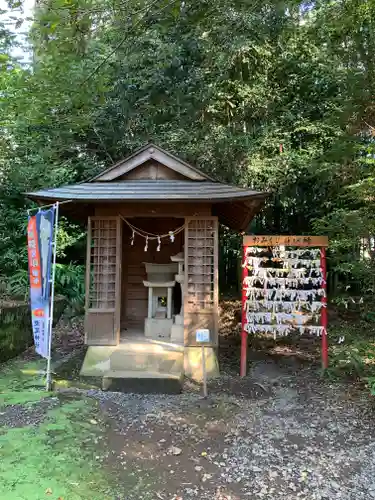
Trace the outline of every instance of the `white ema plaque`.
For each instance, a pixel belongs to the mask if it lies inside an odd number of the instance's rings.
[[[208,329],[198,329],[200,330],[196,330],[196,342],[199,343],[205,343],[210,342],[210,330]]]

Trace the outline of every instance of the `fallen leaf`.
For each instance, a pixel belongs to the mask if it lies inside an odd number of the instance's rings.
[[[308,474],[306,471],[302,471],[301,474],[301,479],[302,481],[306,481]]]
[[[213,477],[212,476],[211,474],[203,474],[202,478],[202,482],[205,482]]]
[[[172,446],[168,449],[168,453],[176,456],[180,455],[182,452],[183,451],[179,448],[174,446]]]

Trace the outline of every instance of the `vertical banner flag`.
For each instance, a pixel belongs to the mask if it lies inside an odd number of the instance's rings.
[[[41,210],[33,216],[29,216],[27,231],[29,272],[30,282],[30,298],[32,321],[32,327],[36,352],[45,358],[50,357],[49,348],[49,336],[52,330],[49,328],[50,314],[50,301],[53,239],[55,212],[55,207],[44,211]]]

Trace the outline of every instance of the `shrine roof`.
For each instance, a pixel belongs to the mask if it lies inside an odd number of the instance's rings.
[[[116,202],[124,203],[157,202],[167,203],[180,202],[196,202],[211,203],[215,209],[213,213],[217,214],[222,222],[232,228],[244,230],[249,222],[264,204],[267,194],[244,187],[239,187],[216,181],[203,172],[159,147],[153,144],[148,144],[128,157],[118,162],[100,174],[87,181],[75,184],[52,188],[43,189],[27,194],[28,197],[41,203],[60,201],[69,201],[89,205]]]
[[[27,195],[33,199],[62,201],[66,200],[81,201],[106,201],[110,202],[133,201],[180,201],[225,201],[255,198],[265,199],[264,193],[217,182],[207,181],[172,180],[145,180],[141,179],[116,182],[92,182],[69,185],[55,188],[40,190]]]

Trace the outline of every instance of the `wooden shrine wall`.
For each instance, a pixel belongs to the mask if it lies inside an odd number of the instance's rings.
[[[186,177],[181,174],[154,160],[150,160],[132,170],[128,172],[122,176],[116,179],[116,181],[129,180],[186,180]]]
[[[120,250],[121,246],[121,223],[118,217],[90,217],[88,222],[86,276],[85,325],[85,340],[88,345],[116,345],[119,339],[120,331],[120,298],[121,264]]]
[[[197,217],[195,218],[186,218],[185,241],[185,297],[184,303],[185,345],[196,345],[196,329],[210,329],[210,343],[216,346],[218,341],[218,217]]]
[[[95,216],[115,216],[119,214],[125,217],[165,217],[169,218],[174,217],[179,217],[183,218],[187,216],[211,216],[212,210],[212,203],[195,203],[177,202],[172,204],[155,201],[156,202],[122,203],[109,203],[96,205],[95,210]]]
[[[184,231],[175,236],[175,241],[171,242],[169,237],[162,239],[161,247],[159,253],[157,250],[157,240],[148,240],[148,249],[146,253],[144,250],[146,240],[142,237],[135,235],[134,245],[131,245],[132,230],[123,221],[122,280],[121,321],[122,336],[126,337],[127,333],[144,333],[144,321],[147,316],[148,294],[147,288],[142,284],[146,277],[144,262],[152,262],[160,264],[166,264],[171,263],[170,257],[178,253],[183,250],[183,241]],[[133,218],[129,220],[136,227],[155,234],[163,234],[182,226],[184,223],[184,219],[169,218],[156,218],[152,219],[137,218]]]
[[[148,295],[142,281],[146,279],[144,262],[170,263],[170,257],[185,249],[185,271],[188,284],[185,295],[185,345],[195,345],[195,330],[201,328],[210,328],[212,345],[217,345],[218,319],[218,218],[211,216],[211,204],[199,204],[177,203],[172,205],[160,203],[122,204],[97,205],[95,209],[95,218],[116,218],[120,214],[136,227],[155,234],[162,234],[176,229],[186,223],[188,229],[177,235],[173,244],[168,237],[163,239],[160,252],[157,252],[157,240],[149,240],[148,251],[144,252],[145,238],[135,235],[134,245],[131,245],[132,231],[120,217],[122,234],[119,248],[122,248],[120,256],[121,266],[121,285],[119,296],[120,323],[122,335],[144,332],[144,321],[147,316],[147,305]]]

